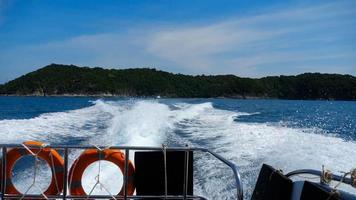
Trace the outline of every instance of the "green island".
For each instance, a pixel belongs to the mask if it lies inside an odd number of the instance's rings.
[[[271,76],[260,78],[244,78],[233,75],[199,75],[195,76],[180,74],[176,74],[149,68],[121,69],[110,69],[82,67],[71,65],[52,64],[35,71],[27,74],[6,83],[0,86],[0,95],[33,96],[111,96],[134,97],[154,97],[158,96],[165,97],[200,98],[256,98],[297,99],[314,100],[318,99],[329,100],[356,100],[356,77],[351,75],[311,73],[306,73],[294,76]]]

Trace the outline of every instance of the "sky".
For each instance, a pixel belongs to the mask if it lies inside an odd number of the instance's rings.
[[[275,75],[294,75],[306,72],[335,73],[356,75],[356,0],[312,1],[271,0],[267,1],[259,0],[148,0],[31,0],[0,0],[0,83],[4,83],[17,77],[52,63],[71,64],[82,66],[112,68],[150,67],[175,73],[192,74],[232,74],[244,77],[259,77]]]

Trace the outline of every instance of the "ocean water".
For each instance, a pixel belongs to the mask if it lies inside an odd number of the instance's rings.
[[[133,99],[111,98],[104,99],[84,98],[0,97],[0,143],[21,143],[27,140],[37,140],[52,144],[79,144],[160,146],[164,144],[171,146],[191,146],[208,148],[220,154],[237,165],[242,176],[246,199],[251,195],[262,163],[267,163],[286,172],[302,168],[321,169],[322,165],[335,172],[346,171],[356,167],[356,102],[328,101],[247,100],[215,99]],[[235,192],[231,171],[212,157],[197,153],[195,157],[194,179],[195,193],[213,199],[233,199]],[[119,192],[122,177],[119,173],[115,173],[118,169],[110,163],[103,163],[101,179],[108,187],[111,193]],[[32,168],[22,168],[21,163],[29,163],[30,157],[19,161],[14,170],[14,181],[17,188],[23,193],[32,182]],[[38,188],[32,188],[30,192],[35,193],[49,185],[50,175],[47,165],[40,165],[44,175],[37,178]],[[84,180],[87,193],[95,183],[95,175],[98,169],[97,163],[86,170]],[[347,191],[356,194],[356,189],[345,186],[340,186]],[[106,194],[102,188],[96,188],[93,193]],[[79,153],[75,151],[71,156],[71,163]]]

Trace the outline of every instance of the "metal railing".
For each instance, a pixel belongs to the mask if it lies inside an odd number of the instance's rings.
[[[44,197],[43,195],[22,195],[6,194],[6,164],[7,160],[6,156],[9,149],[16,148],[25,148],[20,144],[0,144],[0,148],[2,149],[2,156],[1,160],[2,166],[1,173],[2,175],[0,196],[2,200],[5,199],[60,199],[66,200],[67,199],[117,199],[119,200],[134,199],[192,199],[196,200],[200,199],[205,200],[206,198],[200,196],[188,195],[187,189],[188,179],[188,164],[185,162],[184,171],[183,191],[182,195],[152,195],[148,196],[130,195],[127,194],[128,172],[128,160],[130,151],[163,151],[163,149],[158,147],[146,147],[138,146],[134,147],[128,146],[109,146],[111,147],[84,145],[86,146],[72,145],[49,145],[44,148],[52,148],[56,150],[60,150],[63,152],[64,162],[64,176],[63,191],[60,195],[48,196]],[[68,160],[69,151],[75,149],[79,150],[92,149],[96,148],[105,149],[117,149],[125,152],[125,169],[123,173],[123,185],[124,191],[123,195],[92,195],[88,196],[86,195],[82,196],[72,195],[68,194],[68,169],[69,165]],[[234,181],[236,185],[236,196],[238,200],[243,200],[243,188],[240,175],[236,165],[217,154],[205,148],[183,147],[166,147],[165,151],[185,151],[185,161],[188,161],[187,157],[191,151],[196,152],[203,152],[211,155],[226,165],[232,170],[234,177]],[[40,148],[37,146],[28,146],[32,148]]]
[[[301,170],[296,170],[288,173],[284,176],[291,178],[289,177],[297,176],[303,174],[308,174],[318,176],[322,179],[324,173],[323,172],[323,171],[316,170],[310,169],[299,169]],[[341,175],[337,175],[333,174],[330,176],[330,180],[341,182],[352,186],[355,187],[352,179]]]

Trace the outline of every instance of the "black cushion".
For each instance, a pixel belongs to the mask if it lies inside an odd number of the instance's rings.
[[[293,184],[292,180],[282,174],[275,169],[268,165],[264,164],[263,164],[252,196],[251,200],[287,200],[291,198],[291,196]]]
[[[135,179],[136,191],[137,195],[165,195],[165,185],[164,162],[163,151],[147,151],[145,152],[135,152]],[[184,175],[185,152],[181,151],[167,151],[167,185],[168,195],[183,195]],[[193,192],[193,153],[191,152],[189,153],[188,174],[188,187],[187,194],[192,196]]]
[[[300,200],[336,200],[340,199],[338,194],[336,193],[332,193],[331,190],[324,188],[318,184],[306,181],[305,180],[304,184]]]

